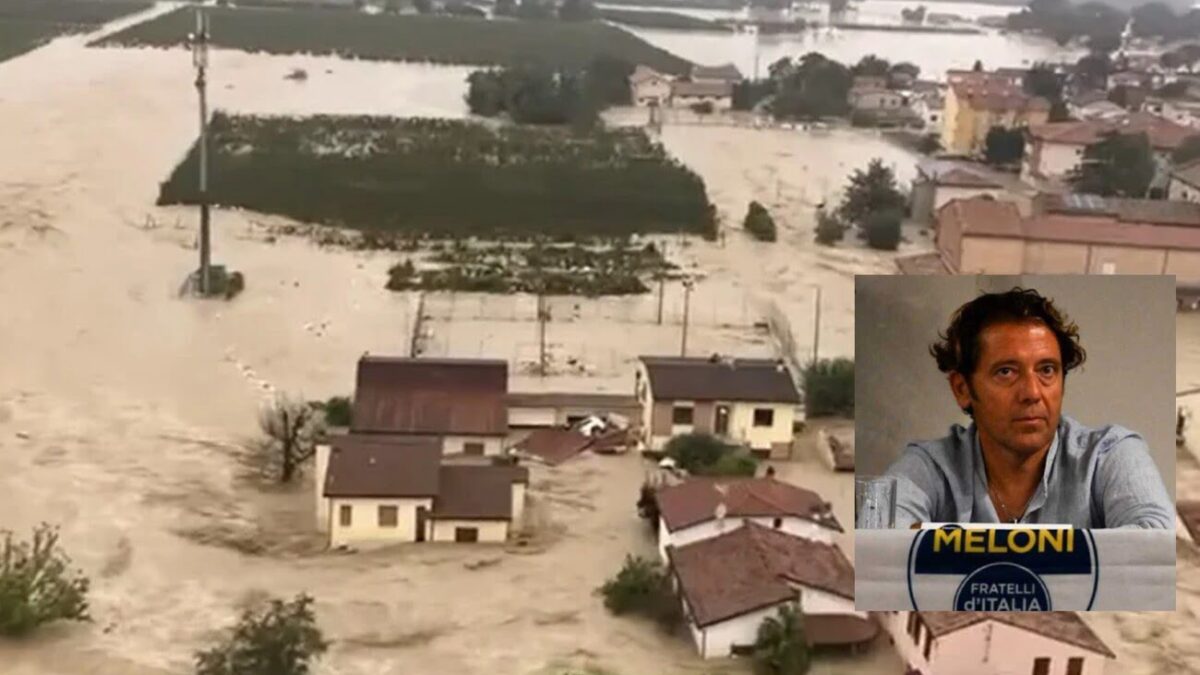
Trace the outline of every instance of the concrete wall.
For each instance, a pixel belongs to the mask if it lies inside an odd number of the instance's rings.
[[[1158,249],[1092,245],[1091,250],[1090,264],[1087,274],[1162,274],[1165,266],[1165,249]]]
[[[980,196],[989,196],[998,200],[1003,198],[1006,193],[1003,189],[950,186],[936,186],[933,208],[935,212],[950,201],[956,199],[968,199]]]
[[[317,530],[323,533],[329,532],[329,502],[324,496],[323,492],[327,471],[331,446],[327,444],[321,444],[316,447],[314,459],[314,478],[313,493],[315,505],[315,518]]]
[[[1176,275],[1177,283],[1188,284],[1200,284],[1200,251],[1195,252],[1172,250],[1167,253],[1165,273],[1169,275]]]
[[[1173,177],[1170,181],[1168,189],[1168,199],[1174,201],[1179,201],[1200,202],[1200,188],[1190,185]]]
[[[1024,268],[1024,250],[1025,244],[1023,240],[994,237],[980,237],[968,235],[963,236],[959,264],[959,271],[964,274],[1020,274]]]
[[[1039,142],[1040,151],[1036,153],[1037,161],[1032,170],[1036,175],[1046,178],[1062,178],[1078,166],[1083,154],[1085,145]]]
[[[747,403],[733,403],[730,410],[729,437],[735,441],[745,443],[755,450],[770,450],[775,443],[791,442],[793,436],[793,424],[795,416],[795,407],[791,404]],[[773,411],[773,424],[768,427],[754,427],[754,413],[755,409],[769,409]]]
[[[418,506],[424,506],[431,511],[433,502],[431,498],[408,499],[402,498],[379,499],[333,499],[329,499],[330,527],[330,546],[381,543],[416,542],[416,511]],[[378,507],[387,505],[396,506],[398,510],[397,523],[396,527],[379,527],[378,522]],[[340,526],[340,508],[344,504],[352,507],[352,521],[349,527]]]
[[[493,456],[502,454],[505,440],[504,436],[446,436],[443,440],[443,455],[456,455],[464,453],[464,447],[466,443],[484,443],[484,456]]]
[[[777,615],[779,604],[765,609],[753,612],[701,629],[693,629],[692,631],[700,656],[705,659],[727,657],[731,655],[732,647],[736,645],[752,645],[757,637],[757,632],[764,619]]]
[[[501,543],[507,540],[510,525],[509,521],[467,520],[439,520],[429,521],[429,534],[428,541],[448,543],[455,543],[456,528],[474,528],[478,530],[478,542],[483,543]]]
[[[1027,241],[1025,247],[1025,255],[1024,272],[1035,274],[1082,274],[1087,268],[1089,250],[1087,245],[1070,243]]]
[[[879,474],[899,455],[907,441],[942,437],[951,423],[967,424],[970,420],[956,407],[945,376],[938,371],[927,350],[956,308],[976,295],[977,290],[1002,291],[1019,285],[1038,289],[1079,325],[1081,341],[1088,354],[1087,364],[1067,377],[1063,412],[1089,426],[1120,424],[1140,433],[1146,439],[1169,493],[1174,495],[1175,285],[1169,276],[1020,276],[1006,277],[859,277],[856,281],[856,418],[856,465],[859,475]]]
[[[660,517],[658,542],[660,557],[666,562],[666,546],[671,545],[679,547],[692,543],[712,538],[735,530],[743,526],[747,520],[751,521],[769,528],[774,528],[774,517],[753,517],[749,518],[729,517],[722,524],[715,519],[670,533]],[[828,544],[833,544],[834,531],[804,519],[789,516],[782,519],[780,530],[792,535]]]

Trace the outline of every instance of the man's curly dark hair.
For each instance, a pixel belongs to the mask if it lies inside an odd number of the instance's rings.
[[[1079,341],[1078,326],[1056,308],[1052,301],[1034,290],[1017,287],[1007,292],[983,294],[960,307],[953,315],[949,327],[929,349],[939,368],[942,373],[959,372],[970,384],[970,377],[978,365],[980,354],[980,334],[989,326],[1004,322],[1039,321],[1054,333],[1060,348],[1064,376],[1085,362],[1086,352]],[[972,414],[969,406],[965,411]]]

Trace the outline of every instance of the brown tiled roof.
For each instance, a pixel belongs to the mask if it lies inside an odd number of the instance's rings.
[[[951,84],[956,96],[972,108],[978,110],[1004,111],[1011,110],[1048,110],[1050,106],[1046,98],[1028,95],[1020,85],[1010,85],[1006,82],[988,79],[981,81],[967,81]]]
[[[1200,250],[1200,227],[1188,227],[1118,222],[1110,218],[1051,214],[1044,214],[1033,218],[1024,224],[1023,238],[1042,241],[1069,242],[1113,245],[1146,248],[1166,248],[1188,250]]]
[[[353,430],[357,432],[429,434],[502,435],[508,431],[506,400],[507,384],[507,362],[498,360],[422,359],[364,356],[359,360],[353,412]]]
[[[593,439],[574,429],[555,428],[537,429],[514,446],[517,450],[536,456],[550,465],[557,465],[581,453],[592,444]]]
[[[1196,135],[1196,131],[1149,113],[1137,113],[1120,119],[1108,121],[1077,121],[1055,122],[1030,127],[1029,132],[1030,136],[1043,142],[1078,145],[1089,145],[1100,141],[1108,133],[1134,134],[1145,133],[1152,147],[1159,150],[1172,150],[1179,147],[1187,138]]]
[[[790,374],[780,361],[765,359],[727,359],[641,356],[641,361],[645,364],[654,398],[658,400],[713,400],[782,403],[800,403],[799,393]]]
[[[1200,545],[1200,501],[1188,500],[1177,500],[1177,510],[1182,521],[1193,541]]]
[[[1003,623],[1101,654],[1110,658],[1116,658],[1114,654],[1075,612],[945,612],[919,612],[920,617],[935,638],[943,636],[984,621],[991,620]]]
[[[809,587],[852,600],[854,591],[854,571],[846,557],[837,547],[797,537],[752,523],[748,523],[725,534],[679,547],[669,546],[667,552],[671,568],[679,582],[680,590],[690,609],[693,621],[701,628],[797,598],[798,593],[793,584]]]
[[[983,196],[966,199],[954,199],[942,206],[938,212],[937,221],[941,223],[951,220],[958,222],[964,234],[1005,237],[1023,237],[1021,216],[1016,205],[1009,201],[1002,201]]]
[[[720,79],[732,82],[741,81],[743,78],[738,68],[732,63],[727,63],[716,66],[712,66],[694,65],[691,72],[692,79]]]
[[[694,477],[678,484],[659,488],[656,493],[659,510],[668,530],[672,532],[714,519],[717,505],[723,503],[726,509],[726,518],[767,517],[798,517],[835,531],[843,531],[828,503],[812,491],[772,478],[740,478]]]
[[[820,646],[858,645],[869,642],[877,636],[880,630],[879,625],[874,618],[865,619],[854,615],[826,614],[809,614],[804,617],[803,633],[809,645]]]
[[[480,465],[442,465],[439,472],[439,491],[435,500],[431,516],[437,519],[506,520],[512,518],[512,487],[514,483],[528,482],[528,470],[523,467]]]
[[[937,251],[894,258],[898,270],[901,274],[914,275],[944,275],[952,273],[947,263]]]
[[[439,464],[441,460],[441,443],[436,438],[379,438],[352,434],[333,437],[324,488],[325,497],[431,497],[439,493]]]
[[[510,392],[506,398],[509,407],[563,407],[591,409],[596,412],[604,412],[624,409],[641,410],[641,406],[634,396],[625,394],[613,394],[558,392]]]
[[[946,172],[938,174],[935,180],[937,184],[942,186],[963,187],[994,188],[1002,188],[1001,184],[996,181],[963,168],[952,168]]]
[[[1043,194],[1036,199],[1041,213],[1086,215],[1096,217],[1109,217],[1125,223],[1200,226],[1200,204],[1183,201],[1175,201],[1119,198],[1106,198],[1093,195],[1071,194]]]

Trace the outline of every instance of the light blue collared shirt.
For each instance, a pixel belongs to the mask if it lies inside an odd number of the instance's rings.
[[[1128,527],[1167,529],[1174,528],[1174,510],[1166,488],[1141,435],[1117,425],[1091,429],[1064,415],[1048,452],[1042,477],[1020,522],[1034,524],[1060,524],[1089,529]],[[935,440],[910,443],[886,473],[898,478],[896,528],[906,528],[917,522],[1000,523],[1000,519],[991,500],[975,423],[966,428],[957,424],[950,426],[950,436]]]

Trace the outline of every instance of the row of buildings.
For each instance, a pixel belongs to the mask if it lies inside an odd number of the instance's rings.
[[[734,86],[744,78],[739,70],[732,63],[713,67],[694,65],[688,77],[676,77],[656,71],[644,65],[637,65],[629,80],[633,104],[643,107],[657,107],[688,108],[702,104],[710,106],[714,112],[732,109]]]

